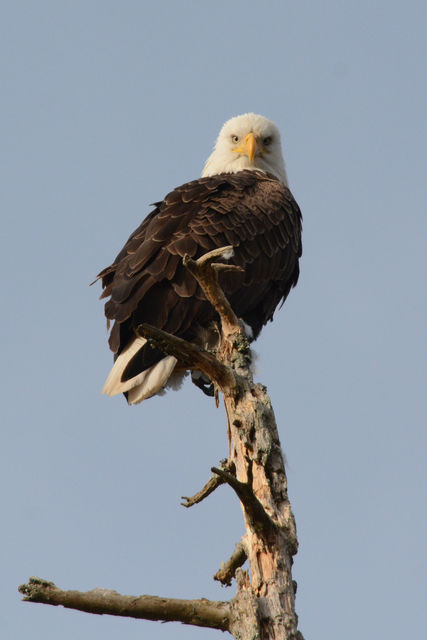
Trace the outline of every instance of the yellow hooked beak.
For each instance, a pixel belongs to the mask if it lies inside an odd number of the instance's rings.
[[[242,145],[231,150],[236,153],[241,153],[247,155],[251,164],[253,164],[253,162],[257,148],[257,144],[255,136],[252,132],[247,134]]]

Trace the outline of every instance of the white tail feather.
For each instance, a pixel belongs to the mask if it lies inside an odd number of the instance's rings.
[[[131,388],[128,394],[128,404],[137,404],[157,393],[164,387],[173,371],[177,362],[176,358],[172,356],[167,356],[155,365],[146,370],[137,377],[144,376],[139,383]]]
[[[133,387],[141,382],[140,377],[144,375],[144,372],[124,382],[121,382],[122,375],[127,366],[130,361],[136,354],[147,342],[145,338],[138,337],[126,347],[116,360],[111,370],[102,390],[102,393],[111,396],[128,391]]]
[[[131,360],[147,342],[146,338],[138,337],[126,347],[116,360],[104,385],[102,392],[110,396],[129,391],[128,402],[132,404],[138,403],[156,393],[165,385],[178,360],[172,356],[168,356],[164,358],[156,364],[135,376],[123,382],[121,380],[124,371]]]

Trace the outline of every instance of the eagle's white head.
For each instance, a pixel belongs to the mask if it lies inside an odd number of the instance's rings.
[[[249,113],[231,118],[223,126],[216,141],[214,149],[206,162],[202,176],[210,176],[222,173],[235,173],[246,169],[259,170],[273,174],[286,185],[288,184],[285,166],[281,146],[280,132],[274,123],[260,115]]]

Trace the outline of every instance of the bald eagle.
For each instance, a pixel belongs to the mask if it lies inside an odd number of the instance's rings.
[[[206,348],[215,348],[219,337],[216,312],[206,299],[197,282],[181,263],[185,253],[195,259],[215,248],[232,245],[234,249],[233,262],[243,268],[243,272],[225,272],[220,274],[220,283],[237,315],[247,325],[250,339],[255,340],[266,323],[271,320],[278,304],[283,303],[298,280],[301,251],[301,213],[289,189],[278,127],[263,116],[250,113],[229,119],[222,127],[212,153],[206,162],[201,178],[177,187],[161,201],[154,204],[154,209],[131,235],[111,266],[104,269],[98,276],[102,281],[103,292],[101,298],[110,298],[105,305],[106,323],[114,322],[108,341],[116,360],[102,391],[110,396],[124,392],[129,404],[135,404],[154,395],[184,375],[185,371],[175,357],[163,353],[137,334],[139,324],[147,323]],[[194,376],[194,381],[209,394],[209,382]]]

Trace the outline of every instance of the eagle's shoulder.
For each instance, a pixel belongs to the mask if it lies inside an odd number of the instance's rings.
[[[164,246],[173,254],[182,256],[187,253],[194,257],[200,247],[208,251],[212,246],[211,238],[208,243],[206,237],[214,236],[222,242],[234,244],[242,237],[251,236],[262,230],[263,226],[280,225],[284,234],[297,240],[300,234],[301,213],[289,189],[273,175],[257,170],[246,170],[236,173],[223,173],[198,179],[182,184],[168,193],[163,200],[153,203],[154,208],[130,236],[112,264],[99,273],[104,290],[103,297],[110,295],[112,281],[116,275],[132,275],[153,258]]]

